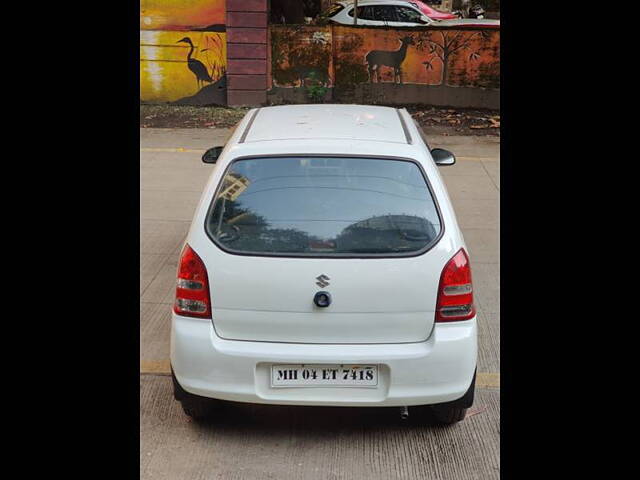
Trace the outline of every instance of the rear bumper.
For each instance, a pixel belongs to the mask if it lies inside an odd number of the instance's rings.
[[[186,391],[197,395],[231,401],[273,404],[347,406],[408,406],[448,402],[462,397],[470,386],[476,365],[477,349],[477,327],[475,318],[467,321],[437,324],[430,338],[422,343],[368,345],[356,344],[342,345],[274,343],[224,340],[217,336],[210,321],[177,316],[172,316],[171,343],[171,361],[177,380]],[[348,387],[296,388],[270,388],[270,366],[274,363],[305,364],[377,364],[379,368],[379,384],[376,389]]]

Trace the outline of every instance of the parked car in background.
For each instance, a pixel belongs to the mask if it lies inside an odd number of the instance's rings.
[[[442,12],[434,8],[419,0],[408,0],[412,3],[416,5],[421,12],[427,16],[432,19],[441,20],[453,20],[460,18],[456,15],[448,12]]]
[[[485,18],[486,12],[482,5],[478,4],[471,5],[470,0],[464,0],[463,3],[462,8],[453,12],[458,18],[470,18],[481,19]]]
[[[482,19],[454,19],[442,20],[431,18],[421,11],[414,1],[402,0],[358,0],[358,14],[357,25],[369,26],[412,27],[420,26],[427,27],[464,27],[477,26],[499,28],[500,20]],[[345,25],[354,25],[354,8],[353,1],[344,1],[332,4],[323,16],[327,21]]]
[[[200,199],[178,263],[175,300],[172,317],[170,354],[175,398],[181,402],[185,414],[197,419],[217,414],[224,401],[288,405],[400,407],[400,415],[427,410],[442,424],[461,421],[474,399],[477,353],[477,326],[469,255],[438,168],[456,163],[452,153],[438,148],[430,149],[422,131],[406,110],[375,105],[281,105],[250,110],[225,144],[205,151],[203,162],[216,164]]]

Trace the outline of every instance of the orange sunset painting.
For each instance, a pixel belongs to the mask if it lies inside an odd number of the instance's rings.
[[[215,25],[225,25],[225,0],[141,0],[140,9],[140,30],[180,30],[187,31]]]
[[[225,0],[142,0],[140,15],[140,100],[144,102],[165,103],[174,103],[183,105],[226,104],[226,53]]]

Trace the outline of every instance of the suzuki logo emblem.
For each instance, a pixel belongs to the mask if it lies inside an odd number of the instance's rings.
[[[327,281],[331,279],[327,276],[323,274],[315,278],[317,279],[316,285],[317,285],[323,288],[329,285],[329,281]]]

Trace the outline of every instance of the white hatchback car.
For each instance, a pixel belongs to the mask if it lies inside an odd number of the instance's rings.
[[[412,27],[483,27],[500,28],[500,21],[491,19],[462,19],[440,20],[426,16],[419,8],[417,4],[407,0],[359,0],[357,24],[365,26]],[[353,25],[355,6],[353,1],[342,1],[332,4],[323,14],[323,18],[331,22],[346,25]]]
[[[179,262],[171,332],[171,359],[175,398],[180,401],[186,414],[198,419],[212,414],[226,401],[274,404],[340,406],[397,406],[405,417],[409,407],[428,406],[437,421],[449,424],[461,420],[473,402],[477,352],[477,326],[468,253],[437,165],[453,165],[454,155],[442,149],[430,150],[422,132],[405,109],[358,105],[293,105],[253,109],[246,114],[224,147],[213,147],[202,158],[207,163],[216,163],[197,208]]]

